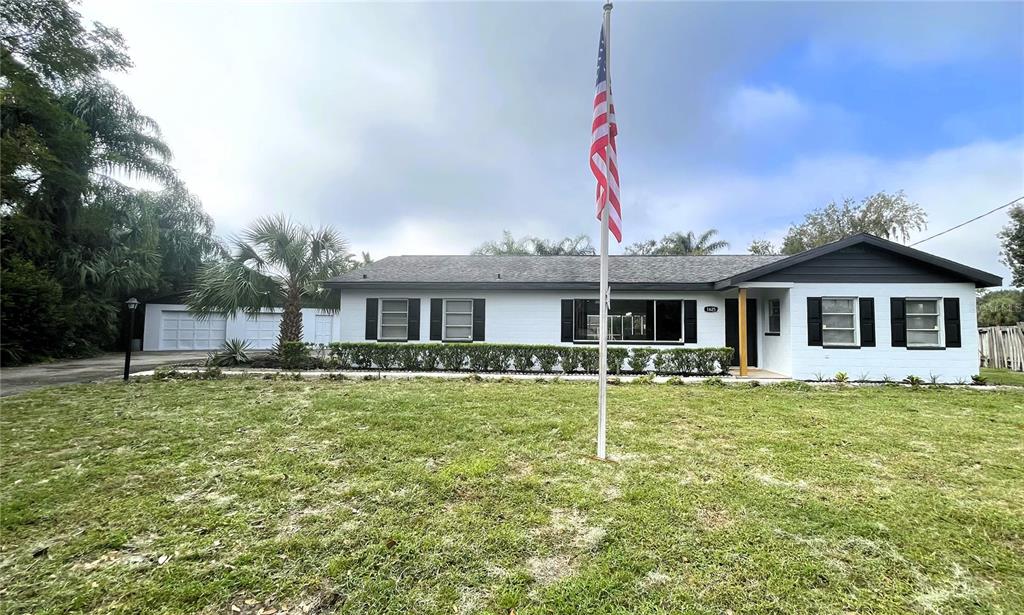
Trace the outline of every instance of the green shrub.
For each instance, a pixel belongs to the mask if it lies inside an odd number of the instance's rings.
[[[536,346],[533,352],[541,371],[546,373],[555,371],[555,365],[559,362],[560,352],[560,348],[555,346]]]
[[[339,368],[429,370],[461,371],[467,369],[483,372],[514,370],[524,372],[538,370],[548,373],[558,371],[558,365],[564,373],[597,373],[599,366],[599,348],[595,346],[569,346],[475,343],[442,343],[334,342],[325,349],[328,358],[320,360],[310,357],[308,346],[304,357],[297,357],[299,367],[288,367],[281,355],[281,366],[287,369],[304,369],[325,364]],[[612,346],[608,350],[608,371],[615,374],[625,371],[627,358],[635,373],[644,373],[652,369],[659,374],[709,375],[726,373],[732,352],[729,348],[676,348],[659,350],[645,347],[628,348]]]
[[[309,348],[305,343],[298,341],[289,341],[281,344],[277,352],[280,358],[281,368],[289,370],[296,370],[309,369],[312,365],[312,361]]]
[[[632,384],[637,385],[649,385],[654,384],[654,374],[642,374],[644,375],[637,376],[632,380]]]
[[[631,350],[630,355],[630,371],[637,373],[642,373],[647,371],[652,357],[658,353],[656,349],[641,347],[636,347]]]
[[[521,372],[533,371],[535,365],[534,352],[534,347],[527,345],[517,345],[509,347],[509,352],[512,366],[514,370]]]
[[[222,371],[219,367],[211,367],[206,369],[191,371],[179,371],[173,368],[169,369],[165,368],[157,369],[154,372],[153,378],[159,380],[210,380],[219,379],[224,377]]]
[[[973,385],[986,385],[988,381],[986,377],[979,374],[971,375],[971,380]]]
[[[727,386],[723,379],[717,376],[713,376],[705,379],[702,383],[706,386],[713,387],[722,387]]]
[[[251,348],[251,343],[247,341],[234,338],[225,341],[219,350],[209,355],[207,361],[207,365],[219,367],[244,365],[250,363],[250,358],[247,351]]]
[[[844,384],[849,381],[849,377],[847,373],[842,371],[840,371],[835,374],[834,379],[836,383]]]
[[[495,371],[504,371],[508,369],[509,356],[507,345],[489,344],[468,344],[466,347],[470,368],[475,371],[482,371],[486,372]]]
[[[584,348],[576,346],[567,346],[559,348],[559,361],[563,372],[568,373],[575,373],[581,369],[584,359],[583,352]]]
[[[468,344],[446,344],[440,345],[438,352],[438,360],[443,370],[450,371],[458,371],[463,369],[467,361],[467,350]]]
[[[919,387],[924,383],[923,379],[918,376],[911,374],[906,377],[903,382],[910,385],[915,388]]]
[[[607,354],[608,369],[611,373],[618,374],[626,370],[625,364],[629,356],[629,349],[621,347],[608,347]]]

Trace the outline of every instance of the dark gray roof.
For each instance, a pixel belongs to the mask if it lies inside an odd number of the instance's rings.
[[[542,288],[597,287],[599,274],[599,256],[478,256],[456,255],[442,256],[404,255],[388,257],[346,273],[329,281],[330,286],[371,288],[379,285],[426,286],[452,286]],[[710,255],[706,256],[611,256],[609,262],[610,283],[616,287],[658,288],[710,288],[713,283],[785,258],[780,256],[734,255]]]

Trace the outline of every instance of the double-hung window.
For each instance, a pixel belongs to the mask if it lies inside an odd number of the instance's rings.
[[[408,299],[380,299],[380,325],[379,340],[399,341],[404,341],[408,339]]]
[[[857,326],[857,302],[856,298],[823,297],[821,301],[822,307],[822,341],[825,346],[854,346],[858,345]]]
[[[942,320],[940,311],[941,301],[935,298],[906,298],[906,331],[907,337],[906,341],[908,347],[938,347],[942,345],[941,334],[941,326]]]
[[[473,341],[473,299],[444,299],[443,341]]]

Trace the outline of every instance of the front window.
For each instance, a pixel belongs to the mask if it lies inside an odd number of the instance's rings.
[[[380,303],[380,340],[408,340],[408,299],[382,299]]]
[[[940,303],[938,299],[915,299],[907,298],[906,303],[906,319],[907,341],[908,347],[937,347],[941,345],[941,332]]]
[[[768,299],[766,306],[766,334],[773,335],[779,335],[780,331],[781,317],[781,299]]]
[[[836,298],[824,297],[822,301],[822,318],[823,342],[825,346],[853,346],[857,344],[857,331],[856,327],[857,317],[856,311],[857,307],[855,298]]]
[[[443,340],[448,341],[471,341],[473,330],[473,301],[469,299],[446,299],[444,303],[444,333]]]
[[[608,341],[630,342],[655,341],[682,342],[682,300],[612,300],[608,314]],[[574,340],[590,341],[599,339],[600,309],[598,300],[578,299],[574,301]]]

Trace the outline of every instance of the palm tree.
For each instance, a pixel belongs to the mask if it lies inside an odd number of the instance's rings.
[[[302,340],[302,323],[301,308],[306,305],[326,310],[338,310],[337,299],[320,283],[349,269],[353,260],[346,240],[330,226],[314,229],[295,223],[283,214],[258,219],[232,242],[231,254],[226,258],[209,264],[200,269],[195,287],[186,300],[190,310],[201,315],[246,313],[253,316],[264,309],[283,308],[279,338],[279,343]]]
[[[713,240],[718,234],[717,229],[709,229],[697,237],[693,231],[685,233],[677,232],[666,235],[657,243],[653,240],[635,243],[625,249],[628,254],[639,255],[709,255],[729,247],[729,242],[722,240]]]

